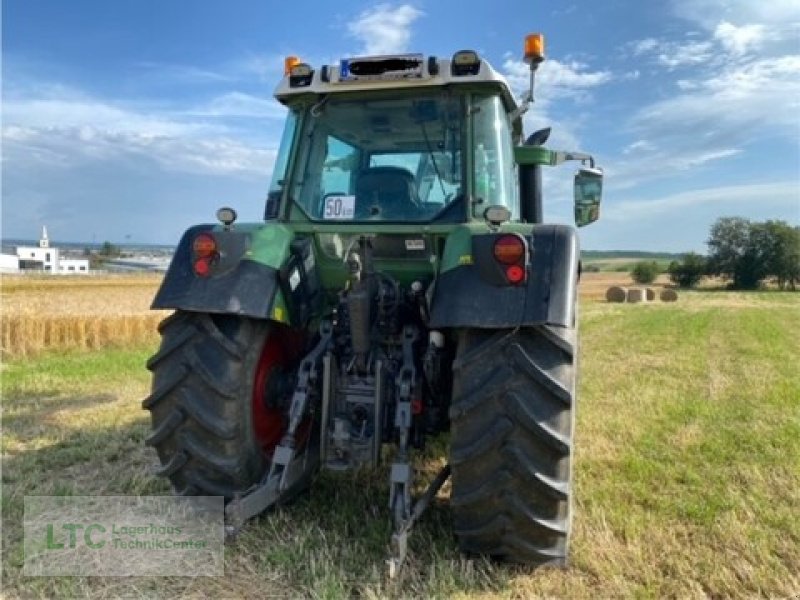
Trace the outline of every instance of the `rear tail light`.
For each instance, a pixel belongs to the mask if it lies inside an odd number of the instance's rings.
[[[212,261],[217,257],[217,243],[213,235],[206,233],[200,233],[193,239],[192,247],[194,256],[193,267],[195,274],[202,277],[207,277],[210,273]]]
[[[207,258],[200,258],[195,261],[194,266],[194,272],[199,276],[204,277],[209,275],[210,271],[210,260]]]
[[[522,266],[518,265],[511,265],[506,270],[506,276],[509,282],[513,284],[521,283],[525,278],[525,270]]]
[[[211,234],[205,233],[201,233],[196,236],[193,242],[193,251],[196,257],[201,258],[206,258],[211,257],[216,253],[217,247],[216,240]]]
[[[522,284],[527,279],[527,244],[522,236],[514,234],[506,234],[498,237],[495,241],[493,250],[495,259],[504,267],[505,276],[508,283],[514,285]]]
[[[524,259],[525,247],[523,240],[515,235],[503,235],[496,240],[494,246],[494,256],[500,262],[507,265],[512,265],[518,263]]]

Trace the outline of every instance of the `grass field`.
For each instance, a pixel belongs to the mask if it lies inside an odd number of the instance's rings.
[[[793,597],[800,594],[800,375],[800,293],[686,292],[676,304],[614,305],[596,301],[613,281],[611,273],[588,274],[583,284],[581,370],[576,459],[576,501],[571,566],[565,570],[531,570],[468,559],[458,554],[451,532],[446,488],[411,538],[411,560],[400,582],[387,582],[383,576],[389,530],[385,473],[355,479],[326,476],[316,481],[310,493],[292,505],[260,518],[227,553],[224,578],[27,578],[22,576],[21,520],[24,495],[79,494],[167,494],[168,485],[150,474],[157,457],[142,444],[148,430],[148,415],[139,407],[150,386],[144,362],[155,346],[155,338],[112,345],[102,351],[79,349],[41,351],[33,360],[13,355],[3,366],[3,594],[8,597],[123,596],[379,598],[384,597],[620,598],[625,597]],[[418,463],[431,476],[442,463],[443,438]]]

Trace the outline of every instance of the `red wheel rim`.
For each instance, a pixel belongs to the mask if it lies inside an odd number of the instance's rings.
[[[262,349],[255,373],[252,402],[254,436],[266,455],[271,456],[286,430],[288,423],[287,416],[281,408],[268,405],[267,392],[269,388],[270,378],[279,372],[288,373],[301,358],[304,346],[304,334],[289,329],[275,326],[269,333]],[[297,435],[298,440],[306,441],[308,424],[302,422]]]

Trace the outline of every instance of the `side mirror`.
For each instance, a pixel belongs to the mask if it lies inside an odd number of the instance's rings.
[[[264,219],[267,220],[274,220],[278,218],[279,214],[281,195],[281,189],[269,191],[266,201]]]
[[[582,227],[594,222],[598,219],[602,193],[602,184],[603,174],[602,169],[583,167],[576,173],[574,181],[574,208],[575,222],[578,227]]]

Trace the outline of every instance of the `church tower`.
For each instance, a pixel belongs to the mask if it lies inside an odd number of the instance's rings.
[[[42,232],[41,237],[39,241],[39,247],[42,248],[49,248],[49,240],[46,228],[46,226],[42,226]]]

